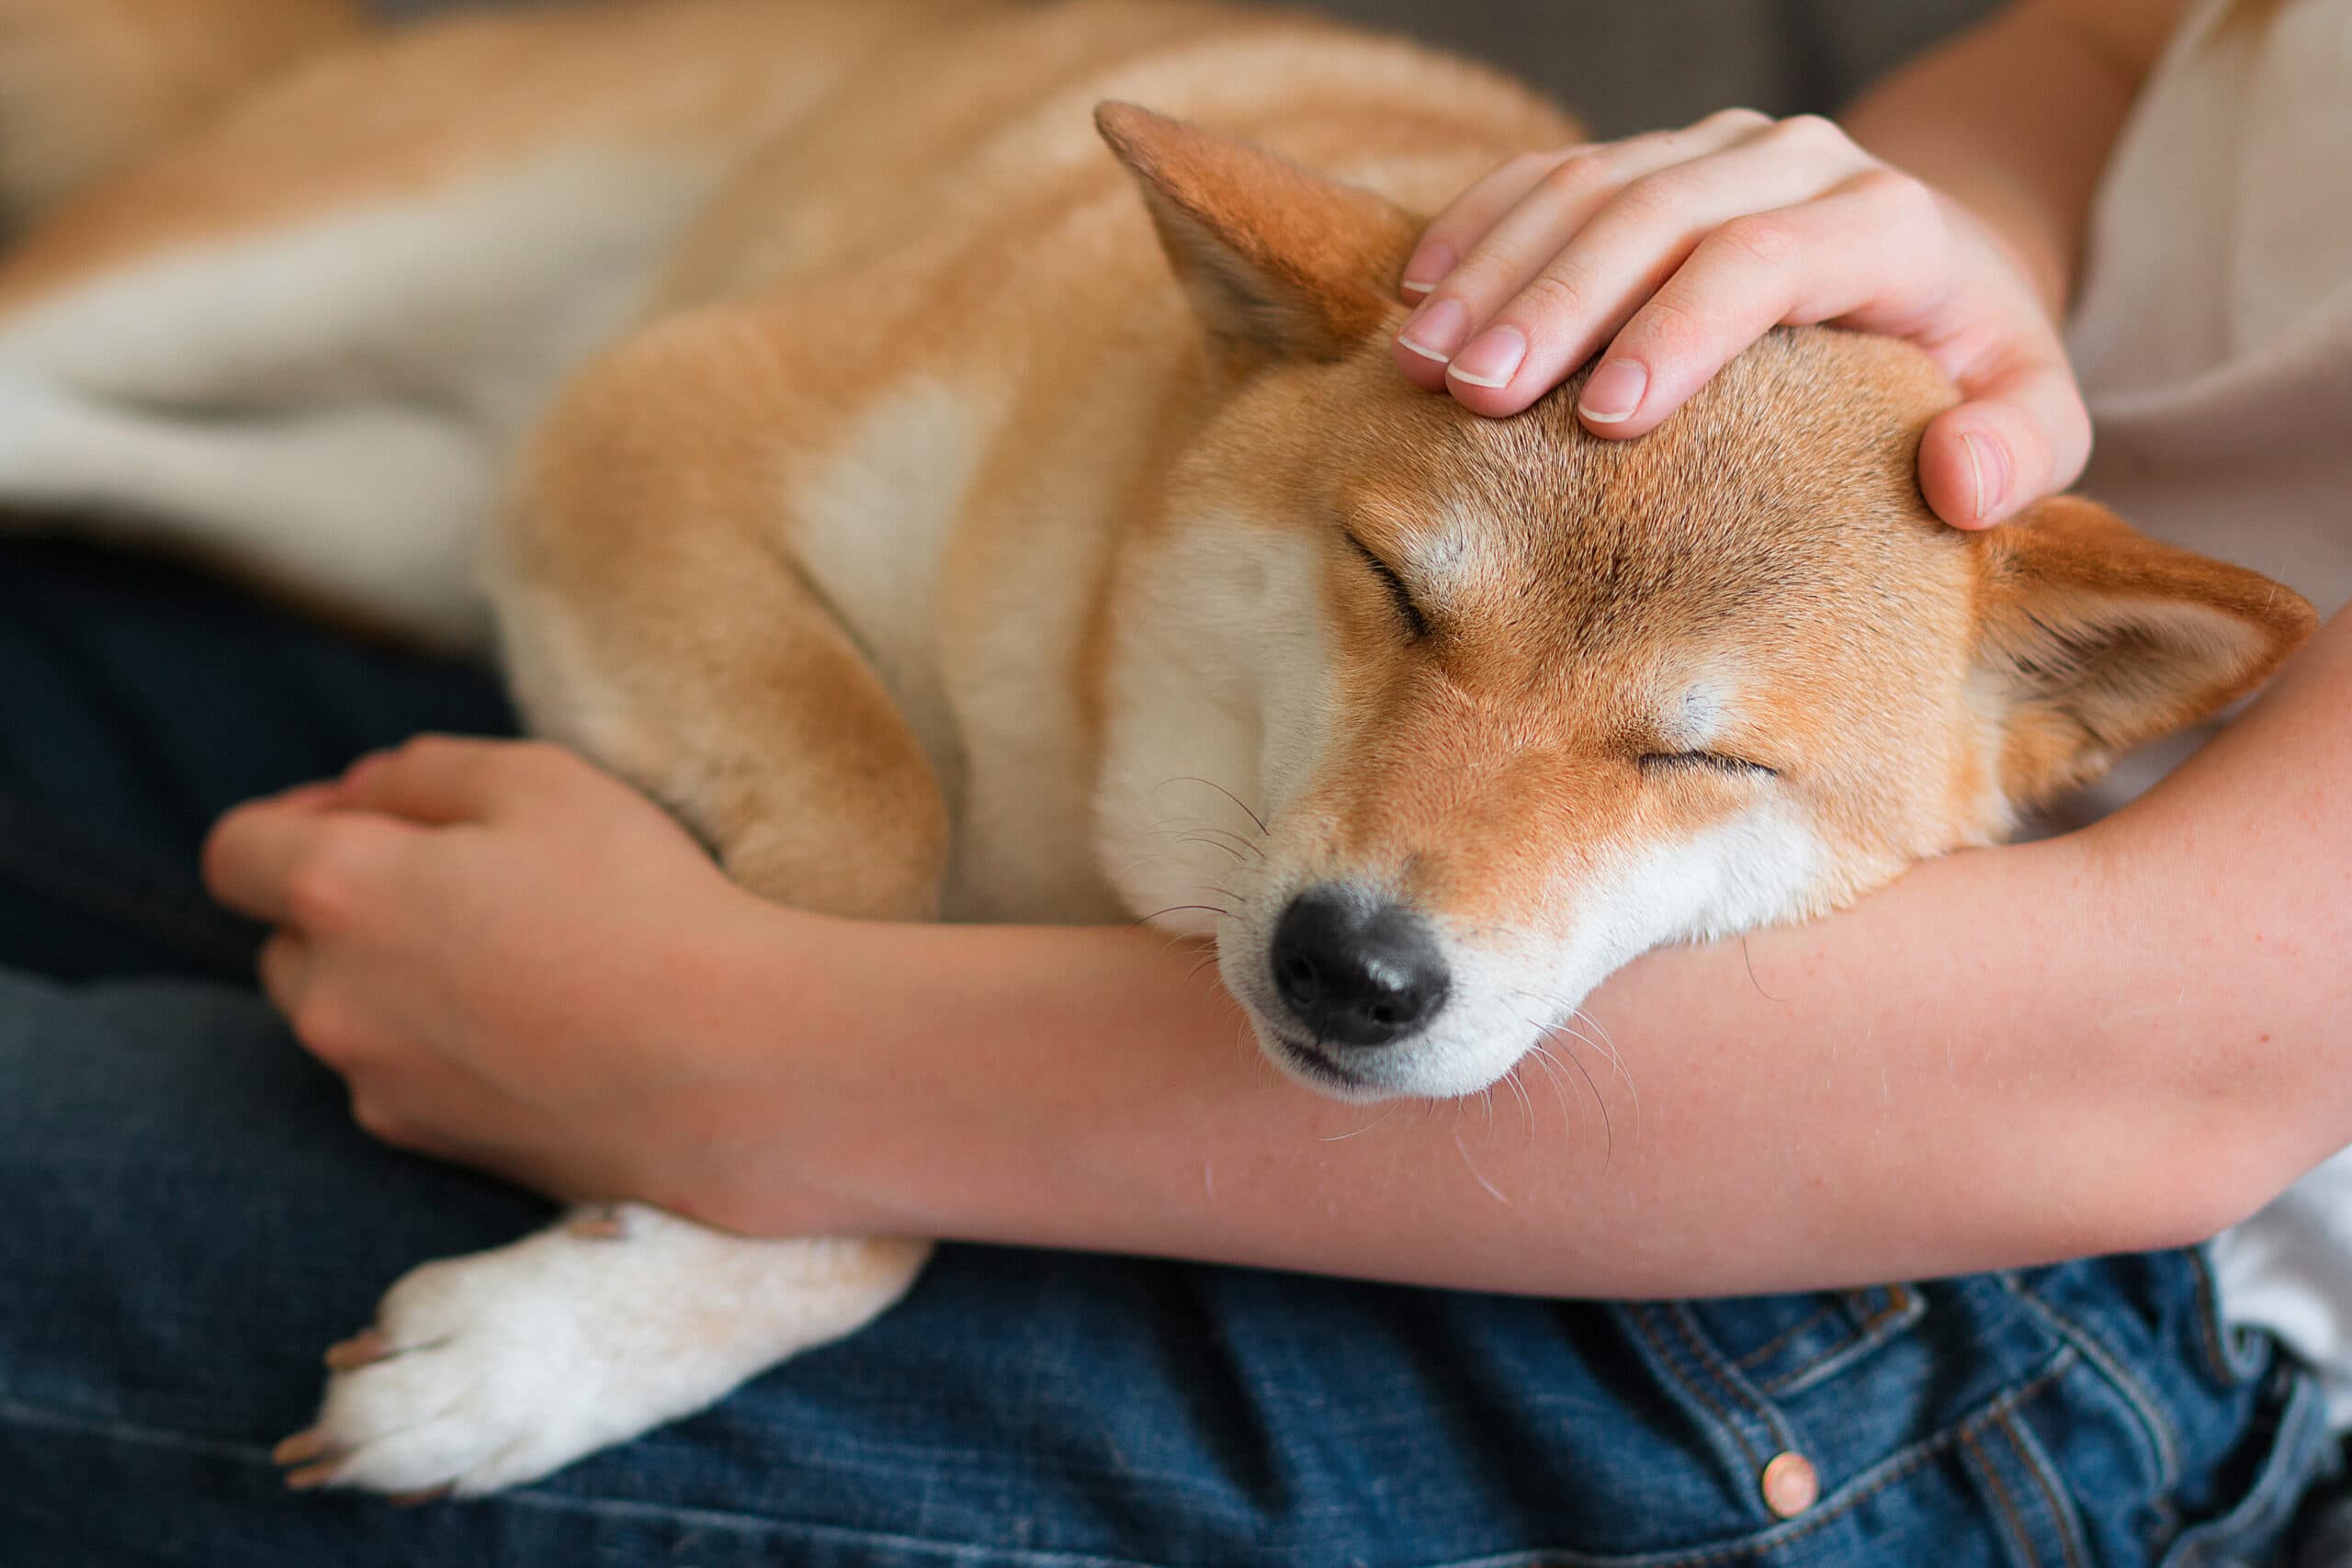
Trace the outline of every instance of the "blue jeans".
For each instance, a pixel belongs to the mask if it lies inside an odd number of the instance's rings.
[[[947,1247],[905,1303],[865,1332],[767,1375],[707,1414],[493,1500],[401,1509],[369,1498],[286,1495],[266,1450],[311,1415],[323,1346],[366,1322],[379,1292],[420,1259],[503,1243],[547,1217],[539,1201],[467,1173],[375,1147],[348,1125],[337,1083],[299,1052],[243,978],[254,933],[202,899],[192,849],[217,809],[424,727],[501,729],[511,721],[486,677],[344,643],[175,572],[81,549],[0,544],[0,1563],[11,1568],[544,1563],[1055,1568],[1614,1563],[1647,1568],[2266,1562],[2329,1450],[2312,1385],[2264,1338],[2223,1333],[2198,1257],[2176,1252],[1917,1285],[1738,1301],[1621,1305],[1528,1301],[1111,1258]],[[1819,1477],[1817,1501],[1778,1517],[1759,1483],[1775,1456],[1794,1453]]]

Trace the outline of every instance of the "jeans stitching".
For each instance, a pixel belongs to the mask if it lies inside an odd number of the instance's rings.
[[[1910,1287],[1898,1282],[1883,1287],[1887,1303],[1883,1309],[1869,1315],[1864,1325],[1866,1330],[1874,1333],[1889,1323],[1901,1320],[1910,1312],[1913,1299]]]
[[[1751,1472],[1763,1463],[1763,1456],[1757,1455],[1740,1425],[1723,1405],[1683,1369],[1680,1358],[1648,1316],[1655,1308],[1645,1304],[1632,1308],[1635,1322],[1658,1353],[1659,1362],[1714,1418],[1719,1427],[1732,1437]]]
[[[1962,1434],[1961,1447],[1987,1483],[1997,1508],[2026,1568],[2041,1568],[2041,1558],[2023,1518],[1990,1456],[1984,1450],[1974,1430]]]
[[[2011,1412],[2001,1412],[1994,1420],[2018,1456],[2020,1464],[2040,1492],[2056,1531],[2066,1568],[2085,1568],[2086,1546],[2082,1538],[2080,1520],[2068,1490],[2058,1483],[2056,1467],[2029,1429],[2020,1424]]]
[[[1746,1353],[1733,1364],[1742,1371],[1749,1371],[1779,1352],[1838,1309],[1836,1303],[1824,1303],[1796,1323],[1775,1336],[1759,1347]]]
[[[2259,1366],[2250,1358],[2233,1357],[2222,1337],[2228,1332],[2218,1320],[2219,1287],[2205,1247],[2190,1248],[2187,1255],[2198,1280],[2193,1313],[2211,1371],[2222,1388],[2233,1387],[2245,1382]]]
[[[1796,1443],[1774,1407],[1724,1358],[1702,1331],[1687,1305],[1678,1303],[1668,1310],[1679,1332],[1702,1365],[1736,1402],[1747,1407],[1768,1435],[1776,1451],[1794,1448]]]
[[[1883,1310],[1864,1313],[1860,1328],[1826,1350],[1762,1385],[1766,1393],[1777,1398],[1803,1392],[1842,1370],[1853,1359],[1872,1350],[1894,1335],[1909,1328],[1923,1316],[1925,1297],[1915,1295],[1901,1287],[1886,1287],[1890,1304]],[[1859,1301],[1860,1292],[1852,1292],[1850,1298]]]
[[[2086,1327],[2013,1279],[2010,1283],[2021,1301],[2104,1376],[2134,1416],[2150,1446],[2157,1470],[2154,1490],[2167,1494],[2177,1486],[2182,1467],[2177,1440],[2154,1397]]]

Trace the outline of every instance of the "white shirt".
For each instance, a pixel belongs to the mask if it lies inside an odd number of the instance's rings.
[[[2097,427],[2098,448],[2083,487],[2148,534],[2263,571],[2296,588],[2329,615],[2352,600],[2352,0],[2285,0],[2271,16],[2229,17],[2230,0],[2207,0],[2193,9],[2143,91],[2107,172],[2093,214],[2087,270],[2069,343]],[[2335,1427],[2352,1429],[2352,1151],[2347,1149],[2213,1246],[2224,1316],[2276,1334],[2319,1370]],[[2194,739],[2131,760],[2086,803],[2095,811],[2126,799],[2193,747]]]

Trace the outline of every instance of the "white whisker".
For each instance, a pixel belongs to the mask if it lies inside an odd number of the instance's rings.
[[[1513,1206],[1508,1197],[1483,1176],[1476,1167],[1462,1139],[1458,1126],[1454,1134],[1454,1142],[1465,1167],[1477,1183],[1496,1201],[1507,1208]]]

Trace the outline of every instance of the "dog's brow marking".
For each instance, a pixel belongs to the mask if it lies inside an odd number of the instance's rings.
[[[1458,591],[1464,582],[1476,575],[1480,565],[1482,529],[1476,517],[1458,506],[1440,509],[1435,525],[1409,536],[1402,558],[1413,575],[1415,587],[1430,604],[1443,611],[1458,603]]]
[[[1664,739],[1681,750],[1702,750],[1720,735],[1726,718],[1727,702],[1722,687],[1713,682],[1702,679],[1685,689],[1674,713],[1663,717]]]

